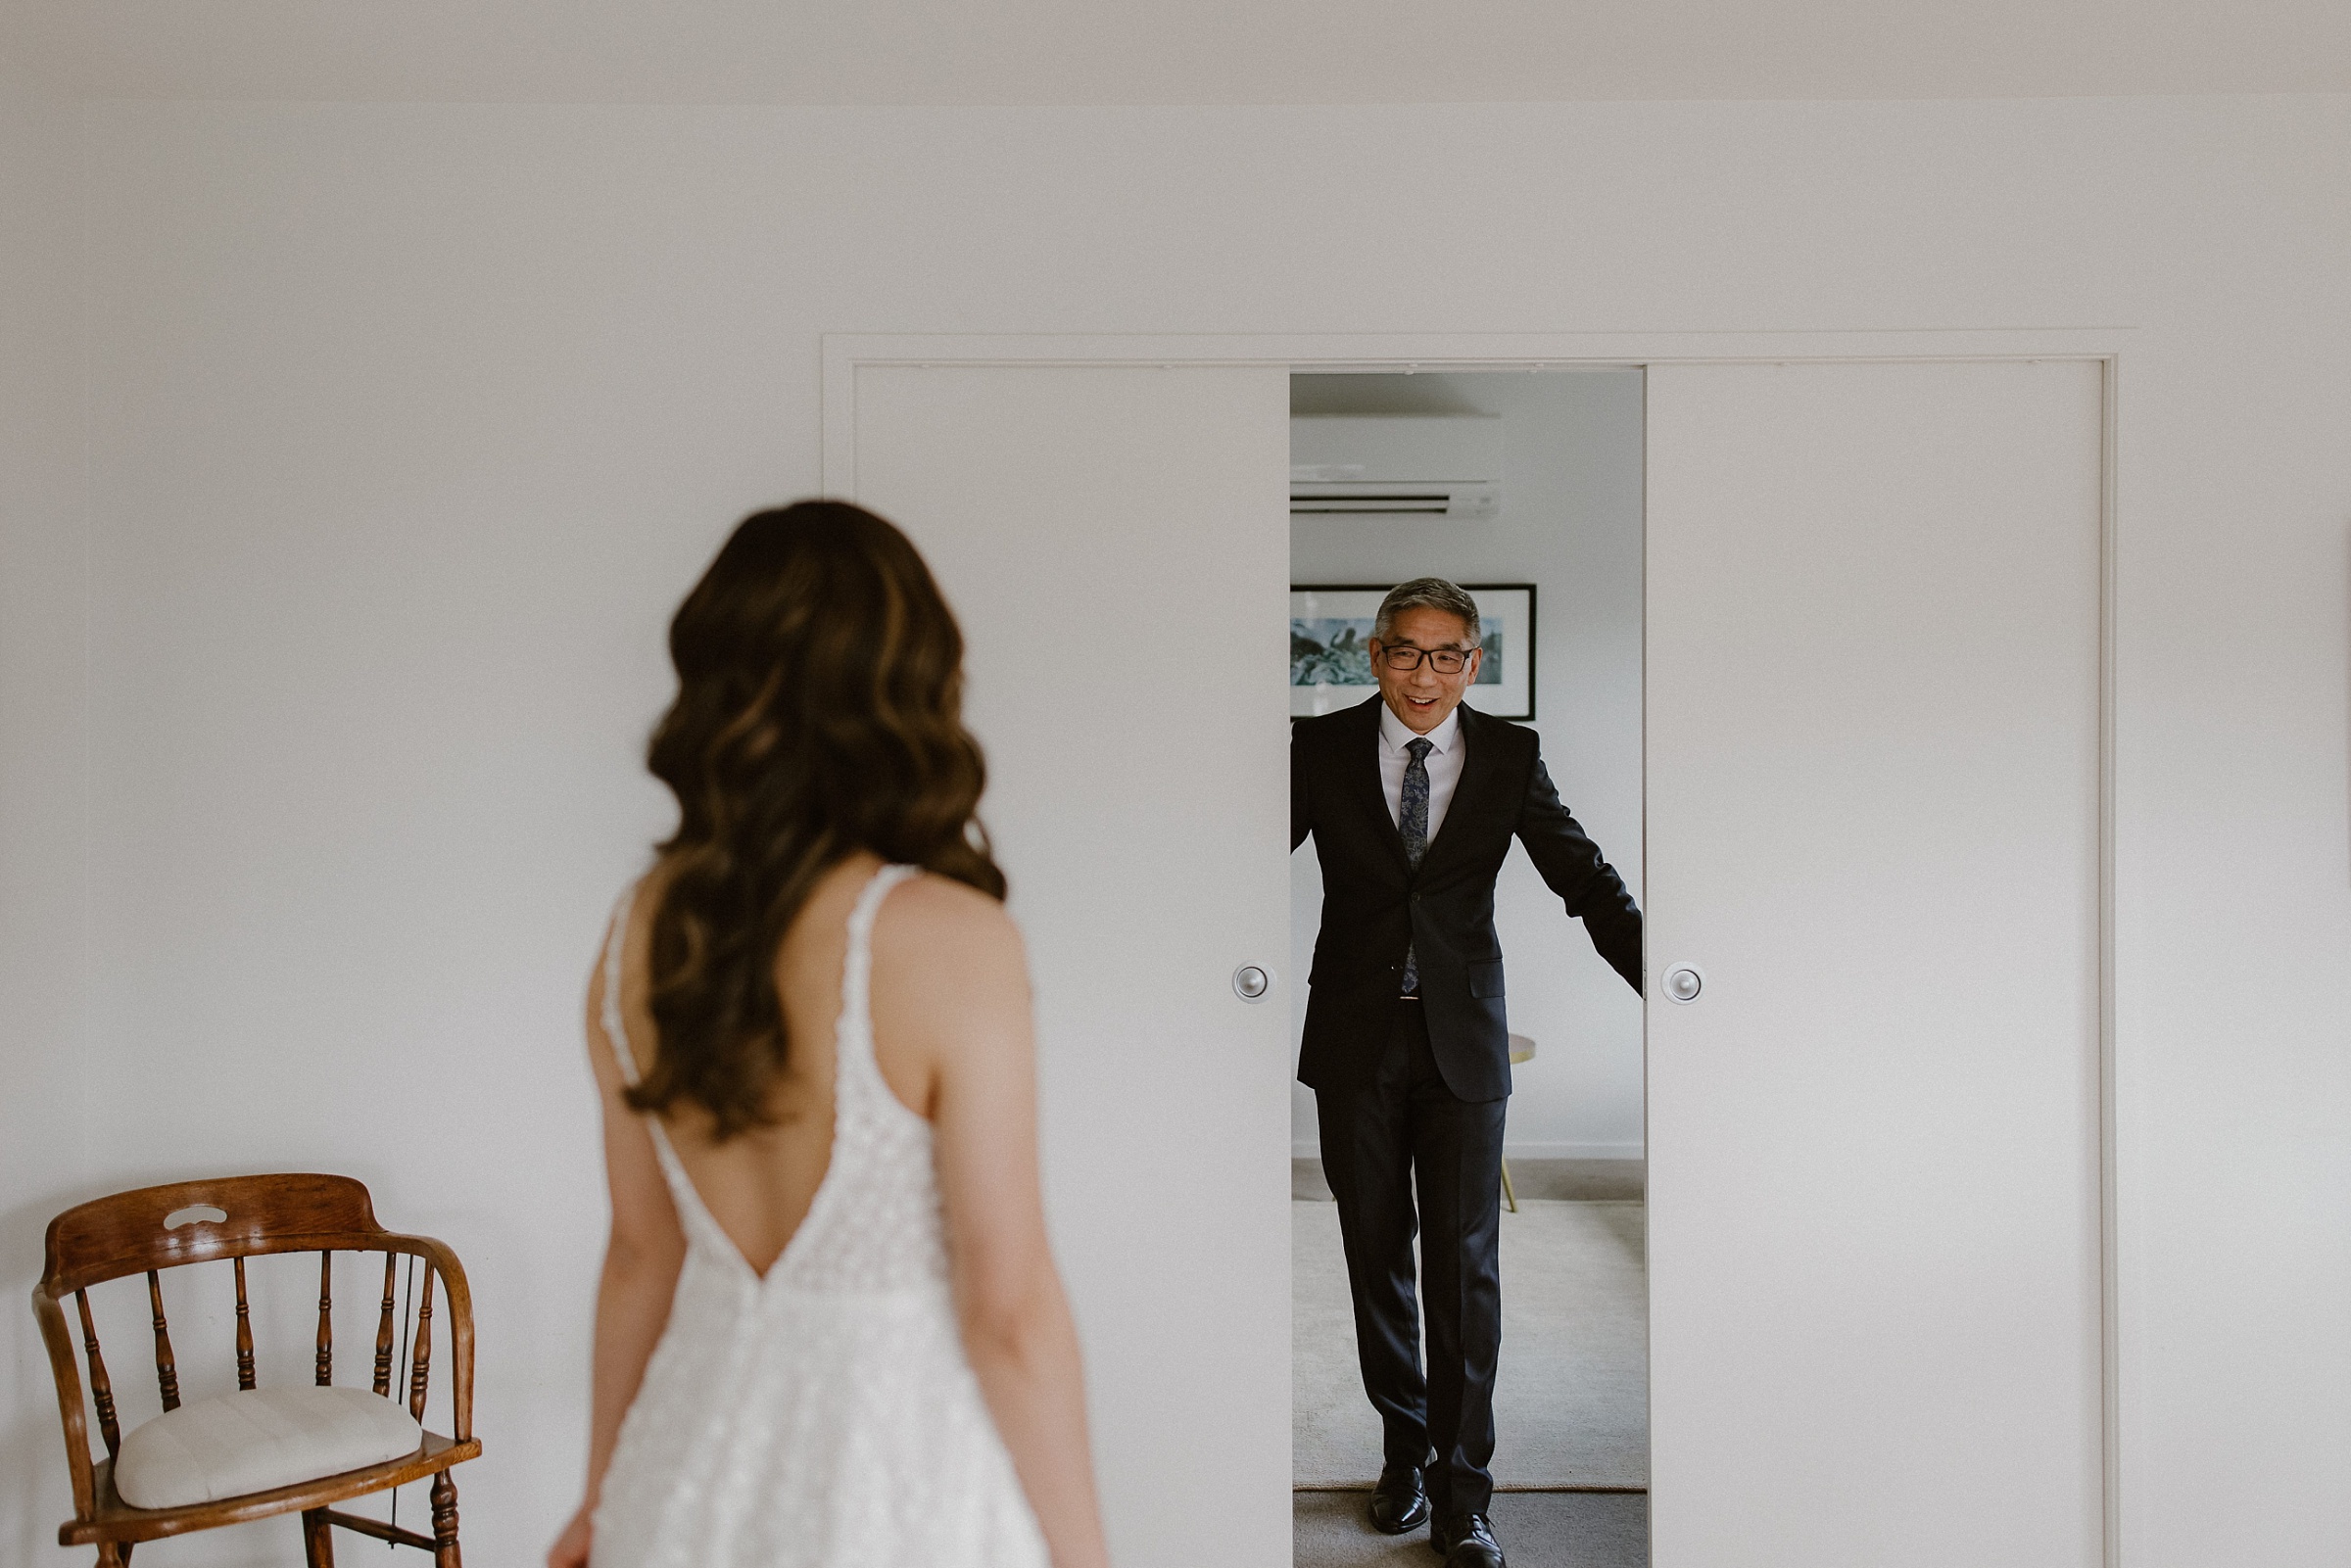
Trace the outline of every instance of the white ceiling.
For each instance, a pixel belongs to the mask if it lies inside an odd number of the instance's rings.
[[[1778,98],[1922,98],[2351,91],[2351,4],[2343,0],[0,0],[0,47],[34,72],[89,96],[338,100],[662,102],[908,105],[1275,104]]]

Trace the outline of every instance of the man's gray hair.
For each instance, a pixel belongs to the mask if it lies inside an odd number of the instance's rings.
[[[1458,585],[1440,578],[1424,577],[1401,584],[1389,592],[1377,610],[1373,635],[1384,643],[1389,640],[1395,618],[1407,609],[1429,608],[1458,617],[1465,624],[1467,646],[1476,647],[1483,641],[1476,601]]]

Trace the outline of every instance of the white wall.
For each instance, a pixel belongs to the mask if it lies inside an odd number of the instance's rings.
[[[83,650],[85,628],[81,497],[81,398],[77,211],[78,111],[71,100],[0,67],[0,1561],[23,1562],[54,1554],[54,1526],[71,1512],[49,1362],[25,1301],[41,1270],[41,1235],[54,1209],[87,1196],[84,1146]]]
[[[1643,386],[1638,369],[1535,374],[1294,375],[1293,413],[1484,413],[1502,419],[1505,466],[1498,516],[1473,522],[1405,518],[1294,517],[1290,528],[1293,583],[1389,583],[1431,573],[1466,582],[1534,582],[1537,586],[1536,729],[1543,736],[1546,762],[1564,799],[1640,898],[1642,860],[1642,729]],[[1511,1158],[1640,1158],[1644,1141],[1643,1012],[1640,999],[1603,960],[1515,845],[1497,883],[1497,921],[1508,962],[1511,1028],[1538,1041],[1537,1060],[1515,1069],[1507,1149]],[[1310,845],[1291,857],[1293,1043],[1304,1023],[1307,975],[1321,904],[1320,870]],[[1293,1085],[1293,1152],[1308,1156],[1319,1149],[1312,1090]]]
[[[473,1262],[481,1310],[483,1460],[465,1483],[468,1543],[478,1560],[528,1561],[571,1503],[583,1413],[588,1297],[601,1212],[574,1011],[604,904],[663,817],[634,753],[662,693],[660,619],[738,511],[816,485],[819,334],[832,330],[1335,330],[2135,325],[2122,379],[2117,1022],[2121,1075],[2127,1562],[2332,1564],[2351,1554],[2351,868],[2346,867],[2346,599],[2351,394],[2351,102],[2243,98],[2206,101],[1057,111],[98,104],[86,111],[92,820],[81,833],[61,791],[28,832],[84,846],[90,903],[88,1170],[13,1165],[6,1213],[37,1215],[89,1190],[196,1171],[323,1164],[367,1177],[388,1219],[442,1233]],[[1342,243],[1327,218],[1436,214],[1384,244]],[[60,379],[9,360],[12,409]],[[20,1385],[9,1433],[55,1418]],[[12,996],[10,1026],[64,1009]],[[69,665],[70,616],[40,645]]]

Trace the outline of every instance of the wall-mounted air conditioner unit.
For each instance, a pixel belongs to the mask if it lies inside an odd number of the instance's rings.
[[[1474,415],[1310,415],[1291,419],[1291,515],[1415,515],[1457,518],[1490,518],[1498,513],[1504,424],[1498,417]]]

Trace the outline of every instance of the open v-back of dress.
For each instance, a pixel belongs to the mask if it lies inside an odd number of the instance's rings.
[[[849,917],[836,1046],[834,1131],[829,1164],[802,1221],[763,1276],[712,1217],[656,1117],[647,1121],[688,1242],[667,1323],[625,1419],[595,1513],[593,1568],[798,1568],[830,1563],[876,1568],[1045,1568],[1048,1554],[962,1348],[952,1303],[930,1123],[893,1096],[875,1062],[871,1010],[871,931],[886,893],[916,869],[890,865],[872,878]],[[634,889],[616,915],[605,957],[602,1021],[625,1079],[639,1075],[620,1002],[621,955]]]

